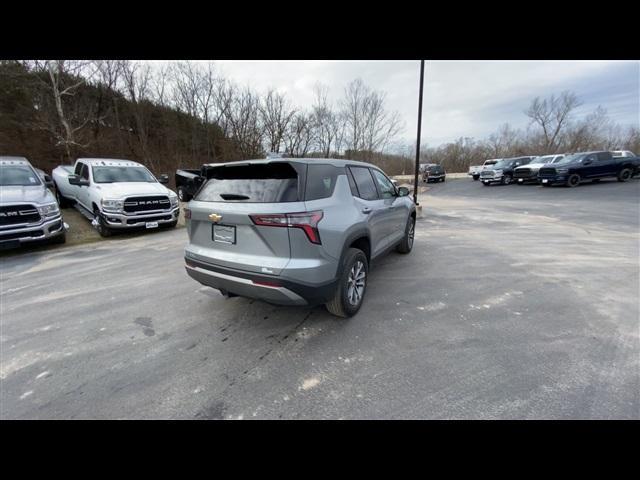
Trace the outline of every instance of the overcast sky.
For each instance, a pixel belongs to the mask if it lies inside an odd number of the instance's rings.
[[[423,141],[434,147],[462,136],[485,138],[506,121],[518,128],[526,128],[527,120],[523,112],[534,96],[546,96],[566,90],[573,90],[584,103],[578,114],[587,114],[600,105],[604,106],[612,119],[622,124],[639,126],[640,120],[640,61],[583,61],[426,61],[422,133]],[[287,94],[296,105],[307,108],[313,101],[313,86],[317,81],[327,85],[333,101],[340,98],[347,83],[360,76],[370,87],[387,92],[388,109],[399,111],[406,123],[402,136],[405,141],[415,141],[419,74],[419,61],[215,61],[216,65],[225,76],[260,91],[273,87]]]

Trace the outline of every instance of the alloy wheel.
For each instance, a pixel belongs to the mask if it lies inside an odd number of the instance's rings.
[[[366,273],[364,265],[362,261],[357,261],[351,268],[347,281],[347,299],[352,306],[356,306],[360,304],[364,293],[366,277]]]

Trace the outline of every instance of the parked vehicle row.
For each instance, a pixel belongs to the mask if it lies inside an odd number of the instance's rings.
[[[25,157],[13,157],[1,156],[0,161],[0,244],[1,248],[14,247],[24,243],[44,240],[48,240],[58,243],[65,243],[67,226],[64,221],[54,194],[47,187],[43,178]]]
[[[548,186],[560,184],[574,187],[585,181],[592,181],[596,182],[603,178],[617,178],[621,183],[640,173],[640,158],[629,151],[594,151],[569,154],[550,155],[533,157],[528,156],[503,159],[488,166],[484,166],[480,173],[480,179],[485,186],[496,184],[507,185],[513,183],[523,184],[532,183]]]
[[[470,166],[469,168],[468,175],[472,176],[473,180],[476,181],[480,179],[481,172],[486,168],[490,167],[498,162],[503,159],[488,159],[481,165]]]

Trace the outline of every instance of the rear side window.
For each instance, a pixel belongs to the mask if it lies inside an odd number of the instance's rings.
[[[331,197],[333,194],[338,175],[342,172],[335,166],[324,164],[308,164],[305,194],[305,200],[309,201]]]
[[[374,200],[378,198],[377,191],[369,169],[364,167],[349,167],[354,177],[359,194],[359,197],[365,200]]]
[[[85,163],[84,165],[83,163],[82,168],[80,175],[83,179],[88,180],[89,180],[89,172],[88,167]]]
[[[597,154],[598,158],[598,160],[603,161],[609,160],[611,157],[609,153],[607,152],[601,152]]]
[[[298,176],[296,170],[288,163],[277,162],[273,163],[217,167],[212,169],[208,173],[209,179],[194,199],[199,201],[224,202],[270,203],[299,201],[298,186]]]

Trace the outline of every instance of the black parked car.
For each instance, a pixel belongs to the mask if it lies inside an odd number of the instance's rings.
[[[603,178],[612,177],[616,178],[621,182],[629,180],[634,174],[638,168],[636,159],[632,157],[613,157],[612,153],[607,151],[596,151],[572,154],[552,166],[545,166],[540,169],[538,176],[540,183],[544,186],[549,186],[555,184],[563,184],[573,188],[586,180],[598,181]]]
[[[444,182],[446,179],[446,173],[444,169],[441,165],[435,164],[426,164],[422,170],[422,178],[423,182]]]
[[[176,171],[175,180],[178,197],[181,202],[187,202],[191,200],[202,184],[203,180],[200,169],[180,169]]]

